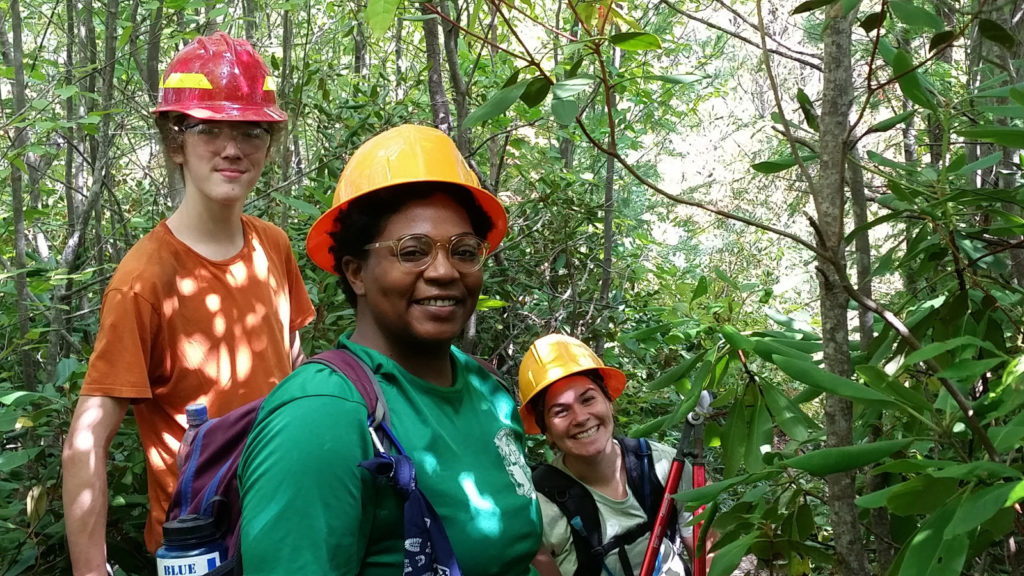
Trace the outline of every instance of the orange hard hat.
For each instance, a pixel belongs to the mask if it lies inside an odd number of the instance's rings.
[[[469,167],[451,138],[436,128],[417,125],[402,125],[386,131],[364,142],[353,154],[345,166],[336,185],[331,208],[321,215],[308,232],[306,243],[306,252],[314,263],[334,275],[334,256],[329,252],[333,242],[330,235],[334,229],[337,215],[355,198],[386,188],[402,184],[422,182],[452,183],[467,188],[494,224],[486,239],[492,252],[500,244],[507,230],[507,215],[499,199],[482,188],[476,175]]]
[[[262,122],[284,122],[288,115],[277,106],[275,82],[262,58],[247,41],[233,38],[222,31],[207,37],[198,37],[175,55],[161,79],[158,104],[152,113],[179,112],[199,119]]]
[[[606,388],[613,401],[623,392],[626,382],[626,377],[619,369],[606,366],[588,346],[579,340],[565,335],[551,334],[536,340],[529,348],[520,365],[519,372],[519,390],[521,401],[520,413],[526,434],[540,434],[542,430],[536,425],[534,411],[530,401],[535,395],[556,382],[568,376],[591,370],[599,372]]]

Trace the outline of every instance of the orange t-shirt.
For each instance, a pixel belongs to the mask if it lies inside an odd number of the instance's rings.
[[[104,294],[98,336],[80,394],[131,399],[146,459],[150,509],[144,537],[150,552],[161,545],[163,523],[177,476],[176,453],[186,427],[185,406],[198,402],[206,404],[211,419],[265,395],[291,371],[290,335],[313,320],[315,312],[303,283],[287,235],[277,227],[251,216],[243,216],[244,246],[233,258],[217,261],[204,258],[174,236],[164,221],[136,243],[118,266]]]

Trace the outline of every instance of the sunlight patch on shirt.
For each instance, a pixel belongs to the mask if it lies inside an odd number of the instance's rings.
[[[493,499],[480,493],[476,484],[474,474],[470,472],[463,472],[459,477],[459,482],[466,494],[471,505],[471,512],[475,528],[482,534],[496,538],[501,534],[501,521],[500,512]]]

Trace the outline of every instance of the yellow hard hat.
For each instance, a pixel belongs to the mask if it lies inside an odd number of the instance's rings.
[[[331,208],[318,218],[307,235],[306,251],[316,265],[334,274],[334,258],[330,251],[332,244],[331,233],[334,228],[336,216],[355,198],[379,190],[401,184],[421,182],[441,182],[459,185],[469,190],[494,224],[486,239],[492,252],[500,244],[507,230],[507,215],[500,201],[481,187],[477,177],[467,164],[452,139],[437,128],[417,125],[402,125],[386,131],[364,142],[355,152],[347,163],[337,183]]]
[[[626,376],[617,369],[606,366],[588,346],[575,338],[558,334],[551,334],[538,339],[532,344],[521,362],[519,370],[519,390],[521,401],[520,414],[523,421],[525,431],[530,434],[540,434],[541,430],[536,426],[534,414],[530,401],[536,394],[557,381],[571,375],[590,370],[595,370],[599,372],[610,395],[613,400],[621,394],[626,384]]]

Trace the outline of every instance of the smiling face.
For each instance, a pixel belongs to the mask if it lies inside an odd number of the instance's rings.
[[[171,151],[171,159],[182,165],[186,195],[195,195],[197,199],[224,204],[241,204],[256,184],[261,174],[269,154],[269,136],[264,147],[254,146],[239,135],[260,127],[259,123],[243,122],[212,121],[202,123],[219,134],[217,139],[194,129],[185,131],[180,150]]]
[[[343,270],[357,298],[357,325],[353,340],[390,355],[447,348],[463,328],[474,311],[482,286],[483,274],[481,269],[470,272],[460,272],[453,267],[444,243],[457,234],[474,234],[465,210],[447,195],[439,194],[411,201],[389,217],[374,242],[386,242],[411,234],[423,234],[443,244],[432,263],[420,271],[400,264],[391,247],[382,247],[369,250],[364,261],[347,255],[343,261]]]
[[[576,374],[565,377],[547,388],[544,405],[544,418],[546,425],[546,435],[549,441],[565,454],[566,458],[584,458],[597,455],[607,450],[613,439],[614,419],[611,401],[604,395],[599,386],[586,376],[581,374]]]

